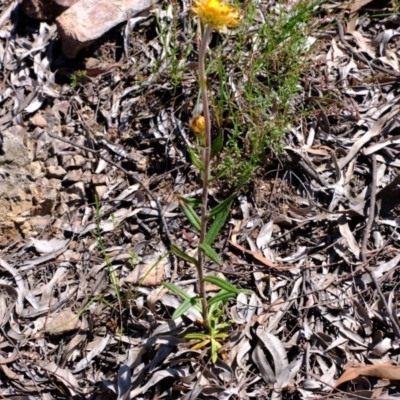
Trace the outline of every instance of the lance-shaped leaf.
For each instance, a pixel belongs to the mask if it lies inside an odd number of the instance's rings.
[[[188,262],[197,266],[197,260],[194,258],[185,253],[184,251],[172,244],[170,246],[171,251],[177,255],[179,257]]]
[[[209,217],[212,217],[217,215],[222,212],[230,211],[231,207],[233,201],[236,196],[236,193],[234,192],[227,198],[212,209],[209,213]]]
[[[195,207],[197,206],[200,207],[202,203],[198,198],[184,197],[180,197],[180,198],[184,203],[192,206]]]
[[[162,285],[169,289],[172,292],[183,299],[184,301],[193,300],[191,299],[196,299],[199,297],[193,296],[191,296],[186,292],[176,285],[172,283],[168,282],[162,282]],[[201,307],[199,304],[195,304],[194,306],[197,310],[201,311]]]
[[[194,258],[190,256],[176,246],[172,244],[170,246],[171,251],[181,258],[188,262],[193,264],[197,266],[197,260]]]
[[[236,296],[236,294],[231,292],[223,291],[221,291],[216,295],[211,298],[207,301],[208,305],[211,306],[216,305],[216,304],[221,302],[224,303],[230,299],[231,298]]]
[[[217,362],[218,358],[218,349],[222,347],[222,346],[220,343],[213,339],[211,339],[211,356],[212,362],[215,364]]]
[[[209,338],[209,335],[203,333],[191,332],[193,333],[188,333],[183,335],[183,339],[184,338],[188,340],[204,340]]]
[[[176,319],[178,318],[185,313],[188,309],[192,307],[196,307],[199,303],[199,301],[200,297],[196,296],[197,297],[192,297],[184,301],[175,311],[172,316],[172,319]]]
[[[213,142],[211,149],[211,153],[210,155],[211,159],[215,156],[221,151],[223,144],[223,135],[221,131]]]
[[[224,170],[219,171],[217,175],[213,177],[210,177],[208,180],[209,184],[210,183],[221,178],[226,175],[227,171],[227,169],[222,169]]]
[[[178,196],[178,200],[180,207],[185,215],[186,217],[194,228],[199,232],[200,232],[201,228],[201,224],[199,216],[196,213],[192,206],[186,203],[185,202],[182,197]]]
[[[204,278],[205,281],[216,285],[225,291],[237,294],[241,293],[245,293],[249,294],[253,292],[250,290],[244,289],[240,289],[235,286],[232,284],[221,278],[216,276],[209,275]]]
[[[204,254],[217,264],[220,265],[222,264],[220,258],[216,252],[210,245],[204,243],[200,243],[198,247]]]
[[[229,214],[231,205],[233,198],[230,199],[230,205],[228,201],[216,215],[214,220],[209,229],[206,235],[205,242],[206,244],[210,245],[213,243],[222,227],[223,227]]]
[[[191,161],[191,163],[201,171],[204,171],[204,163],[200,160],[192,149],[188,149],[189,154]]]

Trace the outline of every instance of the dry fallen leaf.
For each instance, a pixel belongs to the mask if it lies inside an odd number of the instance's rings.
[[[352,367],[345,371],[340,378],[336,381],[335,387],[337,387],[343,383],[351,380],[355,379],[360,376],[369,376],[378,378],[382,379],[395,380],[400,380],[400,366],[396,366],[389,363],[382,363],[384,364],[370,365],[363,365]]]
[[[274,263],[260,254],[256,252],[248,250],[242,246],[238,244],[237,244],[230,240],[229,243],[231,244],[239,250],[251,255],[259,261],[265,265],[271,268],[273,268],[279,270],[290,270],[291,268],[292,267],[281,266]]]

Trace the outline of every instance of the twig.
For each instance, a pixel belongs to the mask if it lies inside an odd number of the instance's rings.
[[[383,293],[378,282],[373,269],[370,265],[366,255],[367,251],[367,247],[368,241],[370,235],[371,229],[375,219],[376,197],[377,175],[377,167],[376,156],[374,153],[372,156],[372,180],[371,184],[370,205],[370,210],[364,234],[362,246],[361,251],[361,259],[365,264],[365,270],[369,273],[372,280],[375,286],[383,304],[387,311],[390,320],[392,325],[392,328],[397,338],[400,339],[400,328],[390,310],[389,306]]]

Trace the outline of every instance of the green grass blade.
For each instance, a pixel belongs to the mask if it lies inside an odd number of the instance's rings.
[[[188,262],[197,266],[197,260],[194,258],[190,256],[176,246],[172,244],[170,246],[171,251],[181,258]]]
[[[211,246],[207,244],[201,243],[198,247],[205,255],[217,264],[220,265],[222,264],[221,260],[219,256],[216,252]]]

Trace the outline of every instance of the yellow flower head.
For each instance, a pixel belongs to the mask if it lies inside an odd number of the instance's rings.
[[[191,121],[190,126],[191,129],[194,134],[200,139],[201,139],[204,137],[205,129],[205,120],[203,116],[199,115],[198,115]]]
[[[224,31],[228,28],[236,26],[239,22],[239,18],[240,16],[238,10],[234,7],[222,0],[194,0],[194,5],[192,10],[200,19],[205,25],[210,25],[214,30]]]

